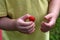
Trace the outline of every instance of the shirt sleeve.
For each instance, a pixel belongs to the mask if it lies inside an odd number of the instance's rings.
[[[0,17],[7,16],[7,14],[6,5],[5,0],[0,0]]]

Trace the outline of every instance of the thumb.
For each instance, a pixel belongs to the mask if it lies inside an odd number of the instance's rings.
[[[44,17],[44,18],[48,20],[52,17],[51,14],[49,14]]]
[[[28,19],[31,15],[27,14],[23,16],[22,15],[21,19],[24,20]]]
[[[45,22],[44,23],[46,27],[52,28],[53,25],[54,27],[55,21],[54,19],[51,19],[49,23]]]
[[[21,25],[26,26],[30,25],[34,22],[31,21],[27,22],[25,22],[21,19],[20,18],[17,22]]]

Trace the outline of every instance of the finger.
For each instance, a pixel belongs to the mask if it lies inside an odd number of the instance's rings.
[[[28,29],[28,32],[33,32],[31,31],[35,30],[35,26],[33,26],[33,27]]]
[[[44,22],[44,23],[46,26],[50,28],[55,24],[56,20],[54,18],[50,18],[52,19],[48,22],[50,23]]]
[[[52,18],[49,23],[44,22],[45,25],[50,28],[55,24],[55,20]]]
[[[34,32],[35,30],[35,28],[31,30],[28,32],[30,34]]]
[[[27,34],[30,34],[34,32],[35,30],[35,28],[32,28],[24,32]]]
[[[33,26],[36,24],[33,23],[32,25],[28,26],[21,26],[17,28],[21,28],[20,29],[25,31],[26,29],[26,31],[36,26]]]
[[[51,14],[49,14],[44,17],[47,21],[48,20],[51,18]]]
[[[20,32],[27,34],[30,34],[35,31],[35,28],[33,27],[31,28],[27,29],[29,30],[24,29],[20,29]]]
[[[18,25],[28,26],[26,25],[30,25],[34,22],[31,21],[27,22],[22,21],[24,20],[19,19],[17,22],[20,24]]]
[[[20,29],[20,31],[24,32],[28,32],[27,33],[34,29],[34,27],[32,27],[28,29]]]
[[[51,27],[54,26],[54,25],[56,21],[53,17],[50,22],[47,24]]]
[[[41,25],[41,31],[46,32],[51,29],[49,27],[49,25],[48,27],[44,21]]]
[[[22,15],[21,19],[24,20],[28,19],[31,15],[27,14],[23,16]]]
[[[53,26],[55,23],[55,19],[54,21],[53,17],[49,23],[44,22],[42,26],[41,30],[45,32],[49,31]]]
[[[34,32],[35,30],[35,26],[32,26],[32,27],[28,29],[26,33],[30,34]]]
[[[35,27],[34,30],[30,31],[32,32],[24,31],[19,31],[22,33],[26,34],[30,34],[34,32],[35,31]]]
[[[44,22],[41,23],[41,29],[40,27],[41,31],[46,32],[46,24],[45,26]]]

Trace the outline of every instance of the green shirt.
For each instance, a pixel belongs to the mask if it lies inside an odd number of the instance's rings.
[[[17,31],[4,31],[3,29],[3,40],[49,40],[49,32],[43,33],[45,32],[42,32],[39,30],[40,26],[40,24],[42,21],[45,15],[47,14],[48,2],[47,0],[0,0],[0,17],[4,16],[8,16],[7,15],[13,19],[19,18],[20,17],[28,13],[28,14],[33,15],[36,19],[35,23],[36,25],[35,29],[36,27],[36,29],[34,33],[30,34],[24,34]]]

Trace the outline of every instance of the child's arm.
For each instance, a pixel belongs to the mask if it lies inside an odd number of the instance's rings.
[[[13,31],[11,30],[16,31],[20,31],[20,32],[29,34],[33,32],[34,32],[35,28],[35,23],[31,21],[27,22],[23,21],[30,17],[31,16],[27,14],[15,20],[13,20],[7,17],[0,17],[0,29],[8,30]]]
[[[49,4],[49,8],[48,13],[45,17],[45,19],[49,22],[44,22],[44,20],[41,24],[41,31],[45,32],[49,31],[56,22],[56,20],[59,14],[59,2],[60,0],[51,0]]]

